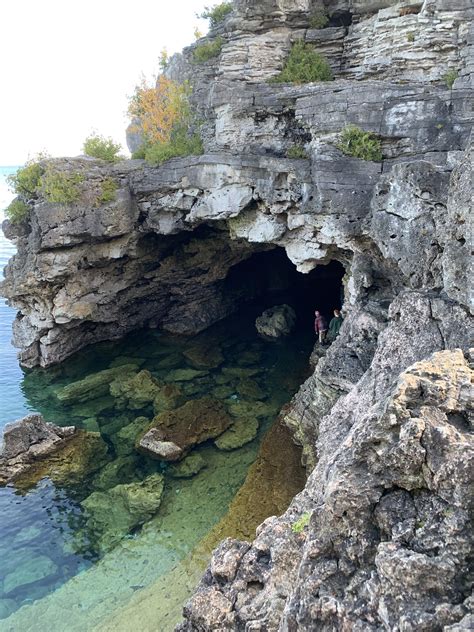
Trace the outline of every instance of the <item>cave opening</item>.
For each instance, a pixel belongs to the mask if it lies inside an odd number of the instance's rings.
[[[349,11],[336,11],[329,17],[329,21],[326,27],[344,27],[348,28],[352,24],[353,18],[353,14]]]
[[[341,309],[344,301],[343,280],[345,272],[344,266],[335,259],[324,265],[318,265],[311,271],[305,274],[297,271],[296,267],[287,256],[284,248],[278,247],[273,249],[255,253],[231,268],[224,282],[224,292],[238,296],[238,304],[248,306],[255,314],[271,307],[286,303],[296,311],[298,327],[311,328],[315,309],[319,309],[329,321],[335,308]]]

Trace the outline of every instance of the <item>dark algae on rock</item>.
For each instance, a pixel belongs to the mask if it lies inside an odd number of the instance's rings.
[[[87,618],[78,607],[70,608],[71,630],[172,629],[186,600],[179,631],[458,631],[472,629],[472,528],[474,452],[472,425],[472,309],[470,287],[472,191],[473,5],[467,0],[328,0],[235,0],[223,19],[213,24],[207,42],[218,42],[218,53],[197,64],[199,41],[167,61],[165,73],[169,80],[191,82],[190,102],[200,126],[203,154],[172,159],[156,167],[140,159],[111,163],[82,158],[53,160],[50,166],[62,181],[77,175],[78,198],[59,205],[39,191],[25,221],[5,223],[5,232],[19,247],[7,269],[2,292],[19,312],[13,330],[22,365],[30,369],[23,386],[48,421],[95,431],[106,445],[107,463],[88,479],[89,515],[76,531],[95,534],[96,556],[117,542],[96,564],[49,595],[7,617],[7,630],[22,629],[33,617],[49,630],[49,615],[70,603],[75,590],[84,590]],[[279,81],[295,47],[324,59],[326,81]],[[328,315],[342,306],[345,321],[332,345],[315,347],[308,370],[314,309]],[[100,497],[108,488],[123,529],[114,533]],[[301,449],[308,476],[304,486],[288,434],[283,441],[273,433],[288,432]],[[113,199],[98,205],[94,190],[109,177],[117,185]],[[33,577],[55,575],[47,560],[37,559]],[[152,563],[138,567],[139,547],[147,547]],[[257,452],[258,442],[291,396],[280,417]],[[90,344],[103,356],[90,371]],[[138,495],[143,502],[134,515],[127,503]],[[281,320],[271,321],[278,306],[290,306]],[[14,596],[18,579],[13,573],[6,585]],[[254,321],[264,313],[262,336],[258,336]],[[171,554],[165,535],[169,528],[176,545]],[[126,583],[115,567],[126,568],[130,581]],[[131,144],[141,137],[134,120]],[[205,426],[211,408],[217,415]]]

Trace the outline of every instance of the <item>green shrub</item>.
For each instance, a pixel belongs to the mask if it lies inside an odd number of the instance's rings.
[[[194,62],[199,63],[203,63],[211,59],[219,56],[221,52],[223,43],[223,38],[219,36],[213,40],[208,42],[203,43],[196,46],[194,50],[193,57]]]
[[[295,144],[289,148],[286,154],[287,158],[296,159],[304,159],[308,158],[308,155],[303,145],[297,144]]]
[[[370,132],[365,132],[360,128],[353,125],[348,125],[342,132],[340,140],[337,147],[345,154],[369,161],[382,161],[382,156],[381,141],[376,135]]]
[[[75,202],[80,198],[81,192],[79,185],[83,182],[84,176],[79,173],[71,173],[56,171],[51,167],[48,167],[41,179],[41,187],[45,198],[52,203],[69,204]]]
[[[407,41],[411,43],[415,41],[415,34],[413,32],[409,32],[407,35]]]
[[[85,155],[111,162],[116,162],[120,159],[118,154],[121,148],[120,144],[115,144],[112,138],[106,138],[97,134],[91,134],[85,141],[83,145],[83,150]]]
[[[201,155],[203,152],[203,147],[200,135],[196,133],[189,135],[187,129],[183,128],[174,132],[168,142],[159,142],[145,148],[145,158],[147,162],[153,165],[158,165],[172,158],[193,155]]]
[[[97,205],[105,204],[114,201],[116,198],[116,194],[118,186],[115,180],[110,177],[106,177],[101,184],[101,190],[97,198]]]
[[[138,149],[133,152],[132,153],[132,159],[145,159],[146,149],[146,145],[141,145]]]
[[[329,17],[326,13],[322,12],[315,12],[310,16],[310,20],[309,24],[311,29],[322,29],[326,27],[329,22]]]
[[[292,531],[295,533],[299,533],[303,531],[305,527],[309,524],[311,516],[311,512],[305,512],[292,526]]]
[[[231,2],[223,2],[212,7],[205,7],[205,10],[198,17],[205,19],[209,19],[211,27],[215,27],[220,23],[232,12],[233,8]]]
[[[271,79],[271,83],[293,83],[298,84],[322,81],[329,81],[333,79],[332,71],[328,62],[325,58],[315,51],[313,46],[304,42],[303,40],[298,40],[292,47],[289,56],[281,73],[277,76]]]
[[[24,167],[19,168],[16,173],[7,177],[7,182],[9,186],[16,194],[28,197],[35,196],[40,185],[42,176],[44,169],[38,162],[45,156],[39,156],[38,158],[27,162]]]
[[[458,77],[458,72],[455,70],[449,70],[443,77],[444,80],[446,85],[451,90],[455,81]]]
[[[22,200],[16,197],[5,210],[6,217],[14,224],[18,224],[22,223],[28,219],[30,210],[28,205]]]

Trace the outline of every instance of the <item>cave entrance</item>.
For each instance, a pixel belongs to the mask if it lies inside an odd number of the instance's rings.
[[[299,327],[312,327],[315,309],[319,309],[328,320],[332,317],[334,308],[342,308],[343,298],[343,279],[345,272],[343,265],[335,259],[326,265],[319,265],[309,273],[305,274],[298,272],[295,265],[289,260],[284,249],[278,247],[271,250],[256,253],[231,268],[225,281],[225,292],[237,295],[239,304],[251,305],[255,313],[276,305],[287,303],[296,311]]]

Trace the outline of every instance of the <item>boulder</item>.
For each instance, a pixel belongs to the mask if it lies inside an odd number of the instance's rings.
[[[189,478],[197,474],[208,465],[203,458],[198,454],[191,454],[180,462],[169,466],[165,472],[174,478]]]
[[[156,512],[160,505],[164,487],[164,477],[160,474],[152,474],[142,481],[128,484],[119,484],[105,492],[101,491],[94,492],[81,503],[87,515],[87,528],[91,533],[99,551],[104,552],[112,548],[133,529],[149,520]]]
[[[161,413],[153,419],[152,426],[137,442],[137,449],[144,454],[153,458],[174,461],[184,457],[187,451],[196,445],[219,436],[232,424],[232,420],[227,413],[223,404],[217,400],[210,397],[206,397],[196,400],[192,400],[175,410]]]
[[[84,402],[88,400],[98,398],[109,394],[109,387],[112,382],[119,377],[128,375],[134,372],[138,368],[137,364],[126,364],[116,367],[107,369],[89,375],[83,379],[71,383],[59,389],[56,394],[57,398],[62,402],[67,403],[73,403]]]
[[[247,418],[252,417],[263,418],[275,416],[279,410],[278,404],[270,402],[252,401],[232,401],[227,404],[228,410],[233,417],[242,418],[240,417]]]
[[[130,482],[137,478],[136,472],[137,458],[133,456],[119,456],[112,461],[106,464],[98,473],[94,478],[92,484],[93,488],[99,490],[106,490],[114,487],[120,482]]]
[[[184,396],[179,386],[175,384],[166,384],[160,388],[154,399],[153,404],[155,415],[163,411],[173,409],[184,403]]]
[[[138,448],[141,453],[152,458],[167,461],[176,461],[183,457],[183,449],[171,441],[163,440],[163,436],[160,430],[156,428],[152,428],[139,440]]]
[[[209,372],[205,370],[197,370],[188,368],[186,369],[177,369],[170,372],[166,375],[166,381],[171,382],[184,382],[193,380],[200,377],[206,376]]]
[[[293,308],[288,305],[284,304],[279,306],[273,307],[264,311],[261,316],[257,318],[255,323],[258,333],[266,338],[275,339],[289,334],[293,329],[296,323],[296,314]]]
[[[217,448],[227,451],[237,449],[254,440],[257,435],[259,425],[258,420],[254,417],[245,418],[244,416],[236,420],[232,426],[215,440],[214,442]]]
[[[117,455],[126,455],[134,452],[136,439],[144,430],[150,426],[150,419],[143,417],[138,417],[129,424],[123,427],[115,434],[111,438],[115,448]]]
[[[4,431],[2,447],[0,453],[0,484],[5,484],[11,481],[14,477],[27,470],[39,459],[45,458],[58,450],[77,432],[75,426],[62,427],[46,422],[41,414],[31,414],[18,421],[7,425]]]
[[[132,410],[138,410],[143,408],[152,402],[159,393],[162,386],[158,380],[156,380],[148,370],[143,370],[133,375],[121,375],[114,379],[110,384],[110,394],[118,400],[119,404]]]
[[[240,380],[236,387],[236,391],[242,397],[256,400],[260,400],[265,398],[267,394],[265,392],[259,385],[256,381],[250,378],[245,378]]]
[[[224,362],[224,357],[220,348],[215,343],[207,342],[196,342],[182,353],[192,366],[197,369],[209,369],[216,368]]]
[[[99,434],[81,430],[77,430],[63,445],[53,452],[31,463],[14,476],[13,481],[16,488],[22,491],[26,491],[37,484],[40,480],[46,477],[50,478],[56,486],[82,486],[85,479],[99,470],[110,460],[107,445]]]

